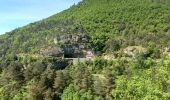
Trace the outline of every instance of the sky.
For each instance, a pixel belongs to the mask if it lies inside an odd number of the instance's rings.
[[[42,20],[40,19],[46,18],[52,15],[62,11],[68,8],[74,4],[78,4],[77,3],[82,0],[0,0],[0,34],[5,34],[3,33],[8,32],[16,28],[21,27],[35,21]]]

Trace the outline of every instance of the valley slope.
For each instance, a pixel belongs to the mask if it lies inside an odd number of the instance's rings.
[[[170,68],[170,62],[168,54],[170,50],[169,46],[170,42],[170,0],[84,0],[75,5],[71,6],[70,8],[47,18],[16,29],[12,31],[0,36],[0,99],[5,100],[85,100],[123,100],[158,99],[169,100],[170,96]],[[73,64],[67,59],[63,59],[66,57],[72,57],[81,58],[84,53],[91,54],[94,58],[89,60]]]

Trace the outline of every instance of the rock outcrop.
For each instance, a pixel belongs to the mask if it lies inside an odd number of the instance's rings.
[[[163,48],[164,49],[160,51],[162,51],[164,55],[170,56],[170,47],[167,47]]]
[[[42,49],[40,50],[40,54],[44,56],[51,56],[58,57],[62,57],[64,53],[63,49],[59,47],[48,47],[50,48]]]
[[[123,51],[127,56],[134,57],[138,54],[143,53],[143,54],[147,54],[148,53],[147,49],[140,46],[128,46],[128,47],[123,50]]]
[[[56,42],[55,40],[56,43],[63,44],[72,44],[77,43],[75,44],[80,43],[89,43],[90,37],[84,34],[77,34],[79,35],[73,34],[63,34],[65,35],[60,35],[59,37],[59,35],[54,39],[58,41]]]
[[[45,56],[63,57],[66,58],[90,58],[94,57],[94,51],[93,53],[92,49],[90,45],[90,37],[86,36],[88,35],[81,34],[75,35],[77,34],[63,34],[65,35],[60,35],[60,36],[58,35],[55,39],[54,37],[54,42],[56,45],[57,46],[47,48],[45,49],[40,50],[40,54],[44,55]]]

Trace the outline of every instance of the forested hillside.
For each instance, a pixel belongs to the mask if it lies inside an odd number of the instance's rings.
[[[0,99],[3,100],[144,100],[170,100],[170,46],[170,0],[84,0],[64,11],[37,22],[32,23],[26,26],[19,28],[0,36]],[[93,55],[94,57],[82,62],[79,59],[77,63],[74,63],[65,57],[74,57],[79,58],[78,53],[85,57],[85,53]]]

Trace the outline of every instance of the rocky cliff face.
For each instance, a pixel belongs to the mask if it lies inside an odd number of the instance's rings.
[[[147,49],[140,46],[128,46],[128,47],[123,50],[123,51],[127,56],[134,57],[135,59],[136,55],[141,54],[141,53],[146,55],[147,53],[148,55],[148,50]]]
[[[58,35],[56,38],[58,42],[56,43],[63,44],[76,44],[85,43],[89,43],[90,37],[84,34],[65,34],[63,35]]]
[[[63,49],[59,47],[51,47],[43,49],[40,50],[40,54],[44,56],[50,56],[61,57],[64,53]]]
[[[88,35],[80,34],[66,34],[62,35],[58,35],[55,39],[54,37],[54,42],[57,46],[56,47],[52,47],[45,49],[40,50],[40,54],[44,55],[45,56],[53,56],[57,57],[72,58],[86,58],[87,56],[90,57],[88,56],[93,56],[93,54],[94,54],[90,45],[90,37],[86,36]]]

